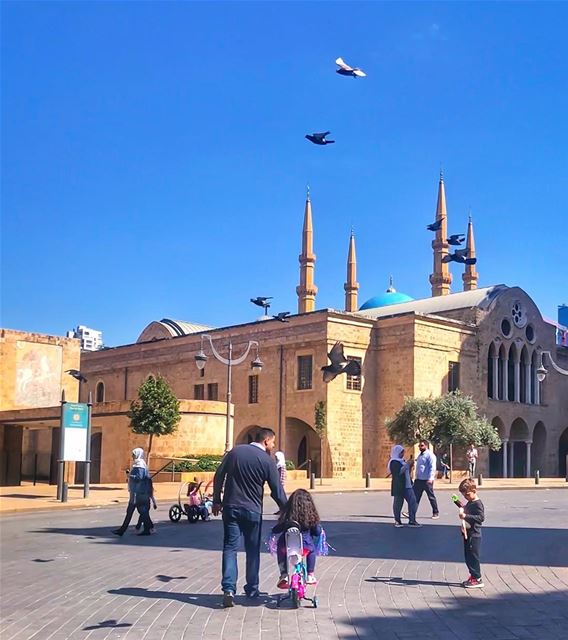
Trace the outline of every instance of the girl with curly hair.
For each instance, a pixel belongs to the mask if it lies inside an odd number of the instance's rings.
[[[285,533],[289,528],[298,527],[301,532],[304,550],[307,551],[306,561],[307,571],[307,584],[316,584],[317,580],[314,574],[316,561],[316,539],[322,535],[322,528],[320,524],[320,518],[310,492],[303,489],[298,489],[292,493],[276,525],[272,530],[272,534],[281,534],[277,543],[277,556],[280,572],[280,576],[277,586],[282,589],[288,589],[289,583],[287,568],[286,545]]]

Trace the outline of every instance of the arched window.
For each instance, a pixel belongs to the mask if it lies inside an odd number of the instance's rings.
[[[515,386],[516,382],[515,377],[515,367],[518,360],[518,352],[515,344],[511,344],[508,355],[507,366],[507,385],[505,399],[511,401],[515,401]]]
[[[531,397],[530,388],[530,358],[526,344],[521,351],[520,366],[520,401],[523,403],[531,403],[530,395]]]
[[[495,343],[492,342],[488,350],[487,367],[487,393],[489,398],[496,399],[499,397],[498,388],[496,390],[496,386],[498,375],[498,357],[496,351]]]
[[[104,402],[105,390],[104,383],[101,381],[97,383],[96,387],[95,398],[97,403],[101,403]]]

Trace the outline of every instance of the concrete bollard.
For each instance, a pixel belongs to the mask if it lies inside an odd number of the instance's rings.
[[[370,488],[371,482],[371,476],[369,472],[367,472],[365,478],[365,488]]]
[[[482,486],[483,482],[483,478],[482,474],[479,474],[478,477],[478,486]]]
[[[535,479],[534,477],[535,483],[535,485],[538,485],[540,482],[540,475],[539,470],[536,470],[535,475]]]
[[[316,489],[315,488],[315,475],[316,474],[312,473],[310,475],[310,490]]]

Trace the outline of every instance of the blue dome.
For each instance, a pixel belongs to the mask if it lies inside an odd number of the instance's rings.
[[[380,294],[369,299],[361,306],[359,310],[363,310],[387,306],[412,301],[413,298],[405,294],[395,290],[391,283],[391,284],[385,293]]]

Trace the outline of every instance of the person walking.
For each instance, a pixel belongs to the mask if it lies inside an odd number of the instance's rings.
[[[152,525],[149,514],[150,492],[151,483],[147,465],[144,459],[144,452],[142,448],[136,448],[132,450],[132,465],[128,475],[128,482],[129,500],[124,520],[122,524],[119,528],[112,531],[112,533],[121,537],[126,531],[129,525],[135,510],[138,510],[143,524],[143,532],[137,535],[150,535],[150,530]]]
[[[430,442],[424,439],[419,442],[420,453],[416,459],[414,487],[413,486],[418,509],[423,492],[425,491],[432,508],[432,519],[439,519],[439,511],[436,498],[434,492],[434,482],[436,475],[436,466],[437,462],[435,454],[430,449]]]
[[[417,507],[416,500],[410,476],[410,471],[414,464],[412,458],[407,462],[404,461],[404,447],[401,445],[394,445],[391,449],[391,456],[387,467],[388,471],[391,476],[391,496],[393,496],[393,511],[395,522],[395,527],[403,527],[401,519],[401,511],[405,499],[407,501],[409,518],[409,526],[414,527],[422,527],[416,520],[416,511]]]
[[[478,457],[478,452],[473,443],[471,443],[466,451],[466,455],[468,463],[468,472],[470,478],[474,478],[475,474]]]
[[[215,516],[222,512],[224,534],[222,566],[222,575],[223,607],[233,607],[238,576],[237,553],[240,537],[243,536],[246,556],[246,583],[244,589],[248,598],[257,598],[259,594],[259,576],[264,484],[268,483],[273,499],[281,510],[286,506],[286,496],[281,485],[275,462],[270,455],[275,445],[275,432],[269,428],[260,428],[256,435],[253,443],[246,445],[239,445],[227,452],[215,474],[212,511]]]

